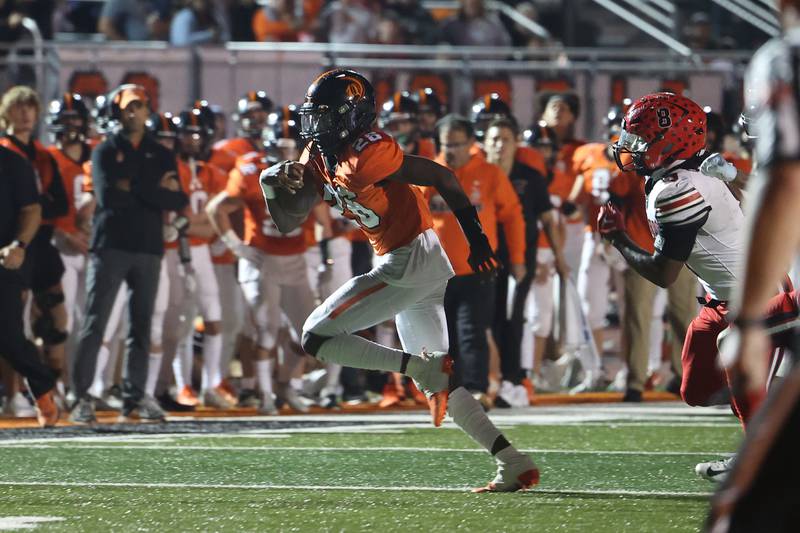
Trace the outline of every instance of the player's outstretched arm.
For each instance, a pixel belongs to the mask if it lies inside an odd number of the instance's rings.
[[[621,213],[611,202],[601,208],[598,218],[598,229],[601,236],[609,241],[622,254],[629,266],[642,276],[658,286],[666,288],[676,280],[684,264],[684,261],[673,259],[658,250],[653,255],[636,245],[624,231],[624,224]],[[685,245],[681,250],[671,254],[680,255],[684,253]],[[690,242],[694,244],[694,235]],[[662,249],[672,249],[667,246]]]
[[[299,162],[286,160],[278,163],[262,171],[260,178],[260,185],[271,216],[277,228],[283,233],[288,233],[300,226],[320,199],[315,183],[311,168]]]
[[[420,186],[429,186],[436,189],[458,220],[470,246],[470,253],[468,262],[473,270],[478,273],[490,273],[496,270],[500,263],[495,255],[487,238],[483,231],[476,208],[471,204],[455,175],[449,169],[427,158],[410,155],[405,155],[401,167],[387,179]]]

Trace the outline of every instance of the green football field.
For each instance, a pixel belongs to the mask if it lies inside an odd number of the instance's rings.
[[[619,405],[554,407],[492,412],[492,417],[517,447],[530,451],[542,471],[542,482],[534,491],[512,494],[471,494],[468,488],[485,484],[494,476],[494,462],[452,424],[438,429],[429,427],[423,414],[352,415],[196,421],[180,418],[158,426],[106,426],[96,429],[60,428],[54,431],[0,431],[0,530],[22,526],[40,531],[449,531],[621,532],[700,531],[714,485],[695,476],[694,464],[736,451],[742,430],[726,409],[691,409],[675,404],[644,404],[640,406]]]

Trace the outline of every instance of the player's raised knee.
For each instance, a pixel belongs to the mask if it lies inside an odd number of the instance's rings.
[[[301,337],[301,345],[305,352],[319,359],[318,353],[320,348],[330,337],[317,334],[308,329],[304,328]]]

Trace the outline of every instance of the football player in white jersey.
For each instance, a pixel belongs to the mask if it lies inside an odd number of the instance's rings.
[[[700,312],[688,328],[682,353],[683,370],[681,396],[688,405],[712,405],[718,393],[731,384],[734,375],[720,369],[718,362],[717,336],[728,327],[728,301],[737,283],[743,251],[742,233],[744,226],[744,217],[738,202],[722,180],[702,174],[699,169],[705,156],[706,118],[701,107],[686,97],[670,93],[655,93],[643,97],[634,103],[625,115],[622,133],[613,148],[618,166],[623,170],[633,170],[645,177],[646,207],[648,220],[655,238],[655,251],[652,255],[636,246],[622,230],[621,214],[611,205],[603,206],[599,216],[599,231],[621,252],[629,266],[656,285],[666,287],[673,283],[685,265],[697,276],[706,293]],[[730,401],[734,412],[745,425],[749,419],[754,407],[751,397],[732,387]],[[770,314],[777,318],[781,311],[795,302],[790,294],[782,293],[771,300]],[[779,345],[783,339],[772,339]]]

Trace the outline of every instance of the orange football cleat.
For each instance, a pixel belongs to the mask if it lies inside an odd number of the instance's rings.
[[[190,407],[195,407],[199,405],[199,399],[195,391],[189,385],[185,385],[179,392],[176,398],[176,402],[182,405]]]
[[[60,413],[59,409],[56,403],[53,390],[47,392],[35,400],[35,407],[38,424],[42,427],[52,427],[57,423]]]

